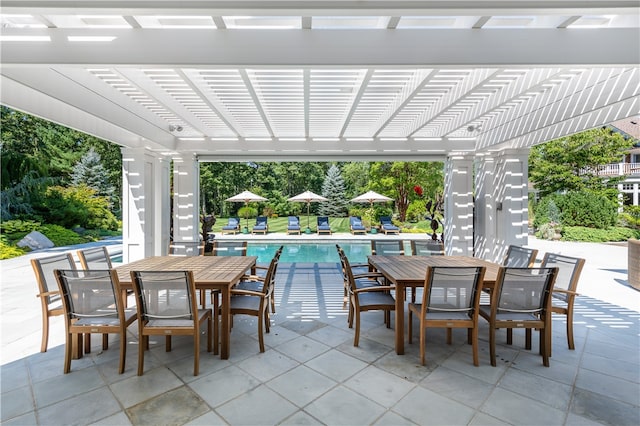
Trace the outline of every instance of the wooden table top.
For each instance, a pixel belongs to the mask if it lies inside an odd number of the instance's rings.
[[[482,266],[486,267],[484,282],[485,286],[494,286],[500,266],[495,263],[474,257],[462,256],[405,256],[401,255],[383,256],[369,255],[368,260],[371,265],[397,285],[414,286],[423,284],[426,276],[426,270],[427,266]]]
[[[132,285],[130,271],[157,271],[188,270],[193,271],[195,283],[197,287],[228,285],[234,283],[249,269],[256,265],[257,256],[191,256],[187,257],[171,256],[155,256],[132,262],[115,268],[121,284],[125,286]]]

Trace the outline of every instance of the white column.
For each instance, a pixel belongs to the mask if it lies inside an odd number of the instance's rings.
[[[196,155],[186,155],[182,157],[174,157],[173,162],[174,166],[173,175],[173,237],[174,241],[199,241],[199,163]]]
[[[498,156],[496,163],[496,229],[496,236],[494,244],[500,250],[493,250],[489,260],[502,261],[508,245],[518,245],[523,246],[528,243],[528,163],[529,149],[524,149],[502,151]]]
[[[493,259],[496,255],[495,251],[496,229],[496,160],[491,156],[478,156],[475,161],[475,195],[474,222],[474,256],[486,259]]]
[[[445,165],[445,185],[444,189],[445,199],[445,208],[444,243],[447,255],[465,255],[472,256],[473,250],[473,162],[470,156],[452,156],[447,158]]]
[[[123,194],[122,201],[123,223],[123,262],[128,262],[163,253],[161,247],[163,239],[168,239],[169,197],[169,184],[168,161],[163,157],[145,149],[131,149],[123,148]]]

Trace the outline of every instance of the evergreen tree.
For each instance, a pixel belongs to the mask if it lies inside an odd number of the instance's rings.
[[[74,165],[71,177],[71,182],[73,186],[77,186],[84,185],[97,191],[97,195],[104,196],[111,198],[114,193],[114,188],[109,183],[106,178],[106,170],[102,164],[100,155],[91,147],[82,157],[79,162]]]
[[[328,199],[328,201],[322,203],[319,209],[319,215],[335,217],[341,217],[345,215],[347,202],[345,195],[345,185],[340,170],[336,165],[332,165],[327,172],[322,187],[322,196]]]

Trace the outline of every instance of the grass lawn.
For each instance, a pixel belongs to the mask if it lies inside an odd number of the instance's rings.
[[[274,217],[268,219],[269,233],[286,233],[287,229],[288,217]],[[329,219],[332,232],[337,233],[349,233],[349,217],[333,217]],[[428,222],[424,221],[416,223],[406,223],[401,227],[403,232],[418,232],[425,233],[429,229]],[[216,233],[220,233],[223,226],[227,224],[228,218],[217,217],[214,225],[212,231]],[[312,231],[316,233],[317,217],[312,215],[309,218],[309,225]],[[307,219],[306,215],[300,215],[300,222],[301,230],[303,233],[307,226]],[[255,218],[249,218],[248,223],[249,232],[255,223]],[[241,230],[247,222],[245,218],[240,218]]]

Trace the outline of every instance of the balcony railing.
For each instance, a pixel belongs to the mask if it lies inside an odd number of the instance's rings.
[[[599,166],[596,169],[596,174],[600,176],[617,176],[640,175],[640,163],[615,163]]]

